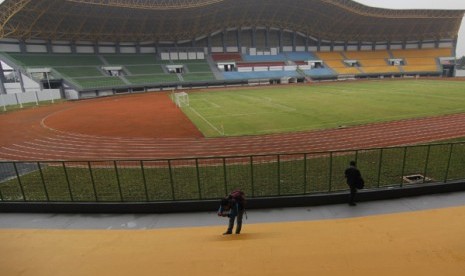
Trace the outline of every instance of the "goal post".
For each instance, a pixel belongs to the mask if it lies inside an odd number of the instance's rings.
[[[189,106],[189,95],[185,92],[177,92],[179,93],[174,93],[174,101],[177,107],[182,107]]]

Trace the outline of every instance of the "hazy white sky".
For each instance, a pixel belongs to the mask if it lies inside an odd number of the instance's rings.
[[[365,5],[376,7],[394,9],[458,9],[465,10],[465,0],[353,0]],[[459,36],[457,48],[457,57],[465,56],[465,20],[463,20],[459,33]],[[0,0],[0,5],[3,1],[5,0]]]

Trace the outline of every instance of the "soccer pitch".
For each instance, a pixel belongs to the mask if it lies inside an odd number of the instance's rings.
[[[225,90],[189,93],[190,106],[182,108],[185,113],[206,137],[253,135],[290,132],[358,125],[370,123],[465,112],[465,82],[456,81],[414,80],[387,80],[385,81],[346,82],[313,85],[262,87],[249,89],[241,88],[230,90]]]

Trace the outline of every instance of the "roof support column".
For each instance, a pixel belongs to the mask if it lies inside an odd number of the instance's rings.
[[[120,46],[120,42],[118,40],[115,44],[115,52],[116,54],[120,54],[121,52]]]
[[[4,79],[3,81],[0,77],[0,95],[3,94],[7,94],[6,91],[6,89],[4,85]]]
[[[237,42],[238,52],[241,53],[242,53],[242,49],[241,36],[241,29],[240,26],[237,30]]]
[[[6,90],[4,84],[6,80],[4,73],[4,71],[1,61],[0,64],[0,94],[6,94]]]
[[[282,52],[283,50],[283,29],[280,29],[279,32],[279,51]]]
[[[372,51],[375,51],[376,49],[376,43],[374,40],[372,43]]]
[[[96,41],[93,46],[94,50],[95,55],[96,54],[99,54],[99,45],[98,41]]]
[[[223,51],[224,52],[226,52],[226,47],[227,49],[226,42],[226,30],[223,30],[222,34],[221,32],[221,40]]]
[[[253,27],[251,31],[252,39],[252,47],[256,48],[257,47],[256,42],[256,27]]]
[[[15,70],[15,71],[18,76],[20,83],[21,90],[24,94],[26,92],[25,90],[24,83],[21,71],[18,69]]]
[[[330,51],[333,52],[334,50],[334,41],[331,41],[330,44]]]
[[[136,54],[141,54],[141,50],[140,41],[137,41],[135,46],[136,50]]]
[[[406,44],[407,44],[405,40],[403,41],[402,42],[402,49],[405,50],[406,48]]]
[[[71,48],[71,52],[72,54],[76,54],[77,52],[76,47],[76,43],[75,41],[71,41],[70,48]]]
[[[346,40],[344,43],[344,51],[347,51],[348,47],[348,43]]]
[[[387,50],[390,50],[391,48],[391,43],[390,39],[387,43]]]
[[[27,48],[24,40],[20,40],[19,42],[20,52],[23,54],[27,53]]]
[[[309,50],[309,38],[308,33],[305,38],[305,51],[308,52]]]
[[[209,54],[213,53],[212,52],[212,48],[211,50],[212,46],[212,42],[211,35],[210,33],[207,38],[207,49]]]
[[[452,49],[454,56],[454,58],[457,54],[457,50],[458,36],[457,36],[455,37],[454,38],[452,44]]]
[[[292,38],[292,48],[295,53],[296,50],[296,38],[297,34],[294,30]]]
[[[269,39],[270,31],[269,27],[266,27],[265,34],[265,46],[266,48],[270,48]]]
[[[48,54],[52,54],[53,52],[52,43],[50,39],[48,41],[47,39],[46,45],[46,49]]]
[[[361,49],[362,45],[360,44],[362,44],[361,41],[358,41],[357,47],[357,51],[361,51]]]

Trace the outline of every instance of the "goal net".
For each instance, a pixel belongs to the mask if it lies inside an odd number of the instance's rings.
[[[177,92],[179,93],[174,93],[174,100],[175,104],[179,107],[182,107],[189,106],[189,97],[187,93],[185,92]]]

